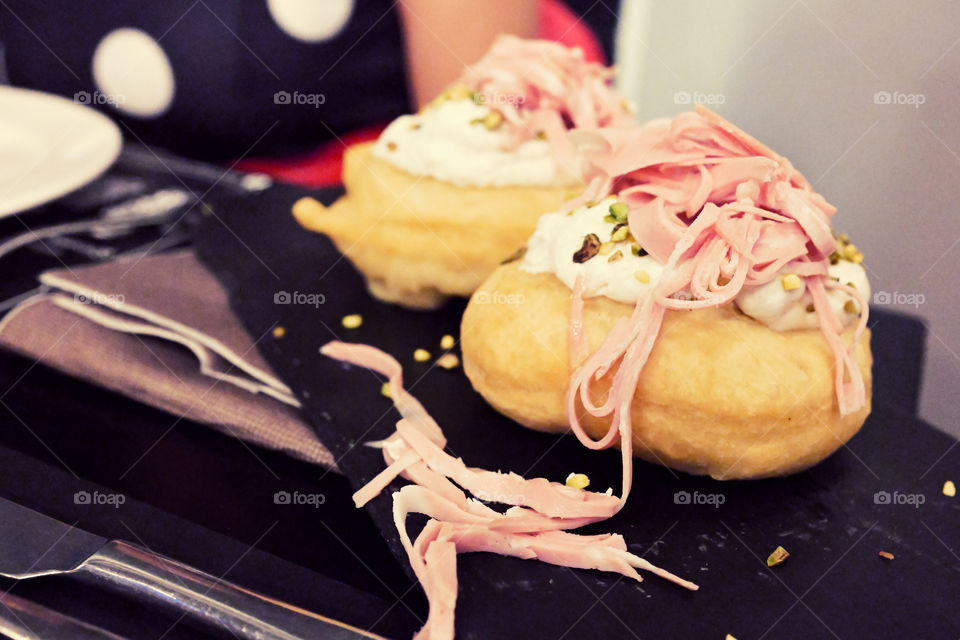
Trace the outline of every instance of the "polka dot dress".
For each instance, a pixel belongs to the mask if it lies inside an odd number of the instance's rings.
[[[188,0],[101,2],[84,4],[84,11],[70,10],[70,0],[41,3],[30,0],[6,0],[21,20],[0,21],[0,41],[4,44],[11,83],[67,96],[85,92],[92,97],[87,104],[123,122],[126,136],[188,155],[213,159],[257,155],[279,155],[311,150],[327,140],[358,128],[385,122],[409,110],[398,15],[391,0],[208,0],[198,3]]]

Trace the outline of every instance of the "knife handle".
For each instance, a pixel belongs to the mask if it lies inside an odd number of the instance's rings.
[[[221,631],[232,637],[247,640],[300,640],[304,638],[320,638],[331,640],[383,639],[378,636],[259,594],[212,576],[186,565],[121,541],[111,541],[74,570],[74,575],[121,593],[162,606],[210,629]]]

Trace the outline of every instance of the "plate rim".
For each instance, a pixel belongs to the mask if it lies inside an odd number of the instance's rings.
[[[123,138],[120,128],[111,118],[94,108],[79,104],[63,96],[33,89],[11,86],[0,86],[0,101],[5,101],[9,95],[16,101],[24,100],[28,103],[36,100],[57,104],[66,112],[84,113],[83,118],[88,118],[90,122],[97,122],[104,129],[104,136],[109,145],[103,155],[96,155],[97,162],[92,163],[86,170],[68,175],[51,183],[51,187],[43,190],[42,197],[34,190],[18,195],[15,188],[9,196],[5,195],[0,206],[0,218],[15,215],[53,201],[91,182],[108,170],[118,158],[123,146]]]

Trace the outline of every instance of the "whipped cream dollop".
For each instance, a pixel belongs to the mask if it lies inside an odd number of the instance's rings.
[[[576,150],[567,137],[571,129],[621,127],[634,124],[632,107],[612,85],[614,70],[586,59],[583,50],[544,40],[526,40],[502,34],[484,56],[466,69],[460,79],[418,114],[400,117],[385,130],[374,147],[374,155],[414,175],[428,176],[461,186],[562,186],[579,184],[580,165]]]
[[[573,290],[578,277],[582,276],[583,298],[603,296],[619,302],[633,305],[653,291],[664,269],[664,264],[644,251],[630,234],[618,242],[610,241],[618,223],[611,214],[610,207],[618,200],[612,196],[596,203],[588,203],[572,211],[548,214],[541,217],[536,230],[530,239],[520,269],[532,273],[551,273]],[[812,298],[802,281],[794,289],[790,277],[791,269],[788,263],[771,281],[755,286],[745,286],[733,301],[742,312],[775,330],[816,329],[821,325],[818,316],[814,311]],[[853,287],[869,299],[871,288],[863,265],[841,258],[828,267],[828,277]],[[845,325],[858,320],[858,306],[851,296],[837,288],[826,291],[832,313]],[[585,238],[593,233],[602,244],[594,256],[580,262],[573,257],[583,246]],[[678,297],[690,292],[678,292]],[[783,278],[788,277],[786,287]]]
[[[533,138],[514,147],[512,133],[504,126],[489,127],[494,109],[486,104],[478,104],[470,97],[443,101],[425,108],[421,113],[399,117],[388,126],[374,145],[373,155],[413,175],[431,177],[460,186],[547,186],[572,184],[576,181],[572,174],[564,170],[554,157],[548,141]]]

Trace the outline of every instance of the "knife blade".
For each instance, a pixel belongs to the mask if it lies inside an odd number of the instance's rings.
[[[0,574],[13,579],[23,579],[72,571],[107,543],[107,539],[81,530],[43,515],[4,499],[0,499]]]
[[[185,615],[193,622],[208,628],[227,632],[237,638],[253,640],[298,640],[304,638],[324,638],[330,640],[383,639],[376,635],[254,592],[129,543],[97,536],[0,497],[0,575],[15,579],[26,579],[49,575],[66,574],[127,596],[137,598]]]

